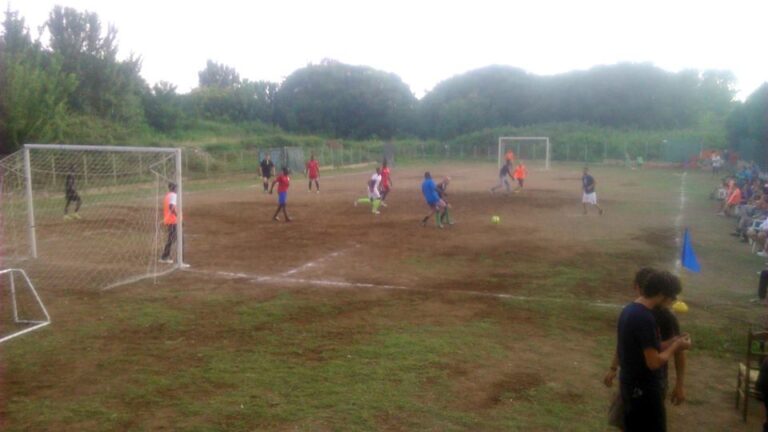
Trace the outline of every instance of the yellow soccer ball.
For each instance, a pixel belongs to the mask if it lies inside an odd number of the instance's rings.
[[[688,312],[688,308],[687,304],[680,300],[677,300],[672,306],[672,310],[676,313],[684,313]]]
[[[494,215],[493,217],[492,215],[491,222],[494,224],[499,224],[500,222],[500,217],[496,215]]]

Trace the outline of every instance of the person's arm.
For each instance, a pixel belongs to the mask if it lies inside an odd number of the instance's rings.
[[[603,382],[606,387],[611,387],[614,380],[617,374],[618,366],[618,354],[615,350],[614,353],[611,364],[608,371],[604,377]]]
[[[656,370],[660,368],[669,361],[670,358],[679,350],[686,350],[690,348],[691,342],[688,334],[674,339],[674,342],[664,350],[660,352],[654,347],[648,347],[643,350],[646,366],[652,370]]]
[[[672,393],[671,400],[674,405],[679,405],[685,401],[686,397],[684,387],[684,381],[687,359],[686,352],[681,350],[676,352],[674,356],[674,360],[676,375],[675,385]]]

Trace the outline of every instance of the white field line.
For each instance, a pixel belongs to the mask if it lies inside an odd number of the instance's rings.
[[[679,205],[679,212],[674,221],[675,233],[675,239],[677,247],[676,254],[674,260],[674,266],[676,274],[680,274],[681,266],[680,258],[677,253],[677,251],[681,250],[682,244],[681,230],[683,225],[684,212],[686,201],[686,178],[687,172],[683,172],[681,179]]]
[[[329,254],[315,260],[309,262],[300,266],[287,271],[278,275],[284,277],[293,275],[307,270],[311,268],[315,267],[325,261],[336,257],[347,251],[345,250],[340,250]]]
[[[229,279],[243,279],[253,283],[275,283],[291,285],[304,285],[341,288],[359,289],[394,290],[414,292],[449,294],[457,294],[478,297],[482,297],[551,303],[582,303],[589,306],[605,308],[620,308],[624,305],[596,302],[588,302],[571,299],[520,296],[510,294],[463,290],[443,290],[423,288],[418,288],[395,285],[386,285],[316,279],[295,278],[282,276],[266,276],[236,272],[212,271],[186,269],[182,271],[213,277],[223,277]]]

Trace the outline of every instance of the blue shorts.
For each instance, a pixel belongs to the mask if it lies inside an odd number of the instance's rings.
[[[281,205],[285,205],[287,200],[287,192],[279,192],[278,195],[278,203]]]

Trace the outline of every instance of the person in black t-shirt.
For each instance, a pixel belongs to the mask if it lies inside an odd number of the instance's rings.
[[[264,158],[260,163],[262,179],[263,183],[263,189],[265,193],[268,192],[269,186],[269,182],[274,172],[274,165],[271,159],[269,154],[266,154]]]
[[[667,303],[652,310],[657,325],[660,338],[662,344],[670,344],[674,338],[680,336],[679,322],[675,316],[670,310]],[[676,351],[674,358],[676,377],[675,386],[673,390],[671,400],[674,405],[679,405],[685,401],[684,381],[686,362],[685,351]],[[623,419],[624,409],[620,394],[612,403],[609,414],[609,424],[623,430],[624,426]],[[635,275],[634,288],[638,293],[643,292],[641,288],[652,274],[658,271],[647,267],[639,270]],[[618,368],[618,355],[615,351],[610,369],[604,378],[604,383],[607,387],[611,387],[613,382],[616,377]],[[663,400],[665,397],[668,386],[668,380],[667,365],[665,364],[659,376]]]
[[[81,219],[79,212],[82,201],[76,190],[76,181],[74,172],[74,168],[70,165],[65,182],[65,198],[66,202],[64,210],[64,220]],[[69,207],[72,202],[76,202],[74,213],[71,215],[68,214]]]
[[[507,160],[504,165],[500,168],[499,175],[499,180],[498,184],[490,189],[490,192],[493,193],[498,189],[502,187],[506,187],[506,192],[509,193],[510,191],[510,184],[509,179],[511,175],[512,168],[511,161]]]
[[[658,327],[652,312],[654,308],[668,304],[675,300],[681,289],[679,278],[664,270],[650,274],[641,289],[641,296],[622,310],[617,327],[618,340],[617,346],[620,368],[620,388],[624,411],[623,415],[625,431],[629,432],[640,431],[645,432],[666,431],[666,420],[661,381],[661,369],[677,351],[690,349],[691,345],[690,337],[685,333],[662,344]]]

